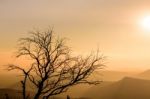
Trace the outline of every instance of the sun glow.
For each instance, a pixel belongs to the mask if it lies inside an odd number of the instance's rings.
[[[149,31],[150,31],[150,16],[147,16],[143,18],[142,19],[140,23],[141,26],[144,30]]]

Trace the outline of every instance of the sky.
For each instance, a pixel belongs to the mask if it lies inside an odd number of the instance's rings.
[[[54,28],[55,33],[61,37],[65,37],[69,38],[68,44],[76,54],[86,54],[99,48],[102,54],[107,57],[106,60],[106,69],[110,70],[133,71],[150,69],[150,30],[142,28],[142,23],[145,18],[150,16],[150,0],[0,0],[0,66],[13,62],[18,61],[14,57],[14,53],[18,39],[25,36],[28,36],[27,32],[37,29],[46,30],[49,26]]]

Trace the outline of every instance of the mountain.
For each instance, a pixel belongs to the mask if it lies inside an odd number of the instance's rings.
[[[114,82],[104,82],[96,86],[92,86],[84,85],[75,86],[69,90],[68,91],[68,92],[61,95],[58,97],[64,97],[61,99],[65,99],[66,95],[70,95],[74,99],[74,97],[77,98],[83,99],[80,97],[84,97],[84,99],[88,98],[89,99],[150,99],[150,93],[149,95],[150,89],[150,80],[139,79],[135,78],[127,77],[122,78],[124,79]],[[0,97],[1,95],[0,99],[3,99],[4,95],[7,93],[13,97],[19,96],[19,91],[12,89],[0,89]],[[13,98],[11,99],[15,99],[17,98]]]
[[[136,76],[137,78],[150,80],[150,70],[147,70],[141,73]]]
[[[109,71],[105,70],[100,72],[102,80],[105,81],[117,81],[122,79],[123,78],[127,76],[130,77],[134,76],[136,73],[132,72],[128,72],[114,71]]]
[[[67,92],[61,95],[61,97],[64,97],[68,95],[72,97],[70,98],[80,98],[83,97],[81,98],[87,97],[83,95],[83,94],[94,87],[100,86],[101,87],[107,86],[113,83],[114,82],[101,82],[101,83],[97,85],[93,85],[83,84],[71,87]]]
[[[150,80],[146,80],[148,79],[150,74],[150,70],[147,70],[137,75],[137,73],[135,76],[135,73],[122,72],[112,71],[101,71],[101,72],[94,75],[93,78],[95,79],[99,79],[104,81],[100,84],[95,86],[96,85],[91,85],[91,86],[84,84],[71,87],[67,92],[57,96],[60,97],[66,98],[67,95],[71,96],[71,98],[83,98],[100,99],[135,99],[133,98],[140,99],[150,99],[150,94],[149,96],[150,88]],[[14,90],[21,90],[21,87],[20,82],[19,82],[12,84],[6,88],[8,88]],[[28,84],[27,88],[31,91],[30,89],[33,89],[33,86],[29,84]]]
[[[127,76],[132,76],[133,74],[134,73],[122,72],[116,71],[112,71],[102,70],[102,71],[95,73],[91,78],[93,79],[94,77],[94,80],[98,80],[96,79],[101,80],[105,82],[122,80],[121,79],[124,77]],[[10,73],[0,73],[0,77],[1,81],[0,82],[0,88],[13,88],[18,89],[19,86],[20,88],[20,81],[22,78],[22,76],[18,73],[12,73],[8,72]]]
[[[126,77],[121,80],[113,83],[109,85],[101,87],[100,85],[96,87],[97,86],[93,87],[86,92],[83,96],[85,96],[91,99],[150,99],[150,80],[146,80],[134,78]]]
[[[67,94],[68,95],[72,97],[70,98],[79,98],[84,97],[83,94],[87,91],[94,86],[98,86],[96,85],[92,85],[84,84],[80,84],[82,85],[78,85],[70,87],[68,91],[62,94],[58,95],[58,97],[56,98],[63,97],[61,98],[66,99]],[[15,83],[10,86],[8,86],[9,89],[16,90],[22,90],[21,85],[21,84],[22,83],[19,82]],[[109,85],[113,83],[114,82],[110,82],[106,81],[108,82],[101,82],[99,85],[100,87]],[[29,91],[33,91],[33,87],[32,86],[28,84],[27,88]]]
[[[6,96],[7,95],[12,99],[21,99],[22,96],[21,91],[12,89],[7,89],[9,88],[5,89],[7,88],[4,89],[0,89],[0,99],[7,99]]]

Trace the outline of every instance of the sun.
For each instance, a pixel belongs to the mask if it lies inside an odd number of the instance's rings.
[[[140,23],[141,27],[145,30],[148,31],[150,31],[150,16],[145,16],[147,17],[143,17]]]

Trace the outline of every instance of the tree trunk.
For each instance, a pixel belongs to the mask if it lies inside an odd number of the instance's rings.
[[[35,99],[39,99],[40,95],[41,94],[36,94],[34,98]]]
[[[34,99],[39,99],[41,94],[41,90],[40,88],[34,97]]]
[[[39,99],[42,91],[43,85],[43,80],[39,85],[39,86],[38,90],[34,97],[34,99]]]
[[[28,97],[26,97],[26,86],[27,88],[26,83],[27,79],[27,75],[25,75],[25,77],[23,81],[21,81],[23,91],[22,95],[23,93],[23,99],[28,99]]]
[[[67,95],[67,99],[70,99],[70,97],[71,96]]]

